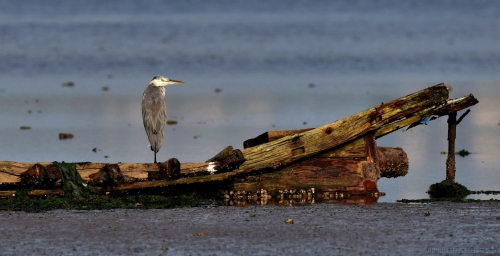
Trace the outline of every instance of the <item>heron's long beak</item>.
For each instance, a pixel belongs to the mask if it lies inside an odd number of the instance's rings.
[[[166,82],[168,84],[166,85],[175,84],[183,84],[184,82],[176,80],[170,80]]]

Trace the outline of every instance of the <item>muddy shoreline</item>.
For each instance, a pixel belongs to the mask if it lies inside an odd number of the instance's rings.
[[[69,211],[58,210],[41,213],[9,212],[0,212],[0,247],[3,255],[25,255],[29,254],[46,255],[114,255],[118,254],[153,255],[172,254],[181,255],[268,255],[285,254],[289,255],[336,254],[371,254],[398,255],[440,253],[465,253],[467,249],[469,254],[500,253],[500,212],[498,202],[464,203],[443,203],[421,204],[380,203],[370,205],[316,204],[290,207],[268,206],[249,206],[245,207],[211,206],[150,210]],[[293,224],[284,223],[289,219],[293,219]]]

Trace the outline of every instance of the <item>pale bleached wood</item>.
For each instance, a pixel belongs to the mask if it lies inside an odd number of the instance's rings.
[[[379,138],[410,125],[432,115],[436,115],[441,116],[450,114],[450,113],[459,111],[472,106],[478,103],[478,101],[472,94],[465,97],[457,99],[453,99],[447,100],[445,104],[439,105],[433,105],[421,110],[416,112],[412,115],[404,119],[387,125],[382,127],[375,132],[375,137]]]

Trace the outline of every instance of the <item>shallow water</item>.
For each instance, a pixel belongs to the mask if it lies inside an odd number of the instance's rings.
[[[141,120],[140,105],[143,90],[154,75],[163,75],[186,82],[186,85],[167,87],[168,118],[179,121],[177,125],[167,127],[164,144],[158,160],[176,157],[182,162],[205,161],[227,146],[242,148],[242,142],[269,130],[315,127],[348,116],[376,105],[442,82],[452,86],[451,97],[458,98],[473,92],[480,102],[458,127],[456,147],[473,153],[465,158],[457,157],[457,180],[472,190],[500,190],[499,180],[500,78],[499,2],[495,1],[470,2],[424,1],[403,3],[388,1],[374,3],[343,1],[288,1],[271,4],[257,1],[165,2],[115,1],[82,3],[23,1],[1,1],[0,6],[0,107],[0,153],[2,160],[31,161],[151,162],[153,158]],[[445,178],[445,156],[439,153],[447,150],[446,119],[442,118],[427,125],[392,134],[379,140],[378,145],[401,147],[409,154],[410,170],[406,177],[379,180],[379,189],[388,194],[379,201],[393,202],[402,198],[425,198],[428,186]],[[59,132],[75,134],[73,139],[59,141]],[[76,84],[66,88],[60,84],[70,81]],[[487,199],[500,197],[482,195],[473,197]],[[30,126],[31,130],[20,130],[19,126]]]

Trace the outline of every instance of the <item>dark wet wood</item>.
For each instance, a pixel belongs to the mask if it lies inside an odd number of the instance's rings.
[[[446,162],[446,180],[455,181],[456,166],[455,163],[455,145],[456,133],[457,119],[456,121],[457,114],[458,113],[454,112],[449,115],[447,123],[448,123],[448,154]]]
[[[407,154],[400,148],[377,147],[377,158],[378,166],[380,169],[380,177],[390,178],[394,178],[404,176],[408,173],[409,163]]]
[[[21,181],[19,182],[25,186],[34,187],[54,187],[55,183],[61,180],[62,177],[56,165],[52,164],[45,166],[37,163],[32,166],[27,170],[19,175]]]
[[[180,177],[181,177],[181,170],[180,163],[176,158],[172,158],[170,159],[164,163],[160,163],[159,166],[159,171],[154,171],[148,172],[148,180],[167,180],[176,179]]]
[[[245,159],[241,150],[237,149],[233,149],[233,147],[232,146],[228,146],[214,157],[206,161],[208,163],[212,163],[215,165],[215,169],[219,172],[225,172],[234,170],[239,168],[240,165],[244,162],[245,162]]]
[[[46,175],[45,167],[39,164],[32,165],[29,169],[24,172],[20,174],[21,183],[27,186],[31,186],[36,185],[43,183],[44,179]]]
[[[120,167],[116,164],[107,164],[98,172],[90,175],[89,178],[88,182],[90,185],[97,186],[117,186],[121,184],[124,180],[124,176],[121,172]]]
[[[363,174],[359,168],[360,161],[367,160],[362,158],[310,158],[299,163],[295,163],[282,169],[257,175],[253,175],[234,180],[234,184],[231,190],[240,191],[256,191],[260,189],[264,189],[269,193],[274,193],[280,190],[289,189],[293,189],[297,190],[314,188],[317,191],[363,191]]]

